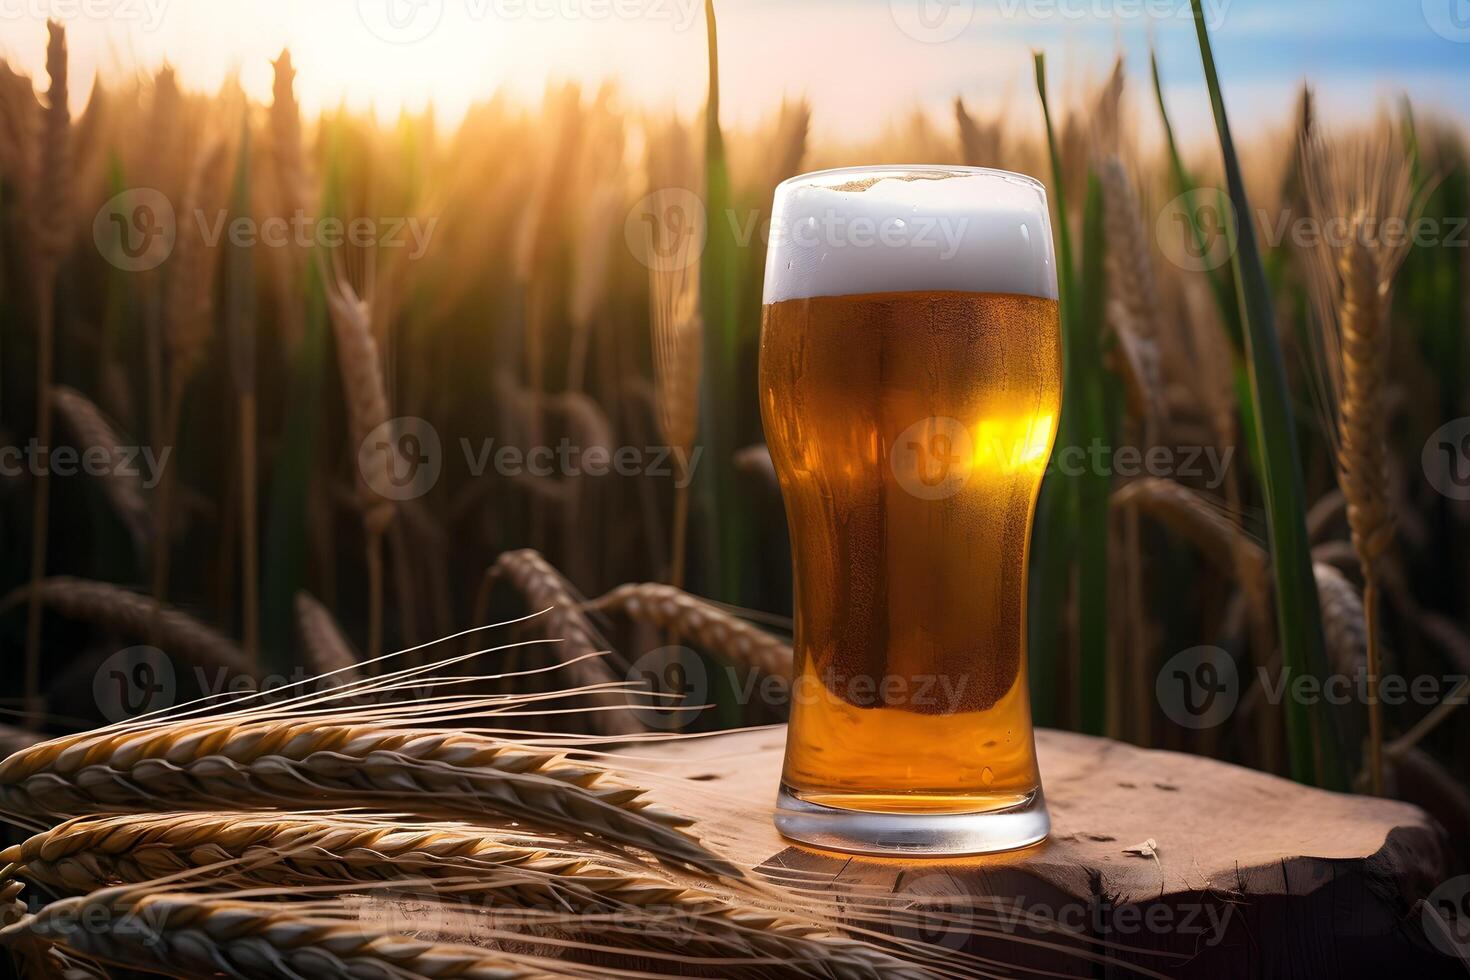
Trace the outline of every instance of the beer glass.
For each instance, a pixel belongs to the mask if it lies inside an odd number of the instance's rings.
[[[1054,253],[1045,189],[1032,178],[1000,171],[958,167],[904,166],[832,170],[795,177],[777,187],[765,275],[759,396],[765,432],[786,505],[794,561],[795,649],[791,715],[775,825],[787,838],[857,853],[966,854],[1015,848],[1045,839],[1049,828],[1034,748],[1025,657],[1027,557],[1036,497],[1056,433],[1061,398],[1059,316]]]

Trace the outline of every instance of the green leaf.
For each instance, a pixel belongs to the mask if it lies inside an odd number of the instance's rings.
[[[1295,424],[1271,299],[1253,226],[1247,216],[1237,223],[1229,223],[1238,299],[1245,342],[1261,478],[1269,528],[1282,663],[1293,679],[1311,675],[1321,679],[1327,671],[1319,605],[1306,529],[1302,471]],[[1319,704],[1313,711],[1298,698],[1284,699],[1291,772],[1296,780],[1341,789],[1347,785],[1328,712]],[[1238,216],[1252,215],[1232,137],[1200,0],[1192,0],[1197,34],[1222,154],[1230,199]]]
[[[738,314],[741,252],[730,221],[731,193],[727,159],[719,119],[719,85],[717,31],[713,0],[706,0],[709,82],[705,139],[705,203],[708,235],[700,269],[700,303],[704,332],[704,378],[701,409],[702,442],[705,446],[703,479],[699,481],[706,516],[717,528],[716,568],[705,586],[716,598],[733,603],[742,602],[743,555],[750,542],[744,499],[734,491],[738,484],[733,462],[738,440],[737,420],[754,407],[745,404],[753,395],[753,385],[741,385],[741,333]]]

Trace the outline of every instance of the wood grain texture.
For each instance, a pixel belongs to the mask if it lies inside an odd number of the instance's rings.
[[[920,913],[921,923],[896,924],[898,930],[993,959],[1011,970],[1047,969],[1064,976],[1385,977],[1466,976],[1466,968],[1430,943],[1422,921],[1424,899],[1450,877],[1443,831],[1418,808],[1400,802],[1331,793],[1203,757],[1137,748],[1105,739],[1044,730],[1036,738],[1054,834],[1043,844],[1017,852],[964,859],[868,859],[792,845],[776,834],[771,821],[785,732],[778,728],[636,748],[637,767],[699,777],[706,792],[676,800],[683,811],[698,818],[701,836],[739,861],[828,889],[883,896],[892,907]],[[1127,852],[1150,838],[1156,845],[1155,856]],[[661,786],[649,794],[656,799],[679,791]],[[1089,950],[1111,962],[1081,958]]]

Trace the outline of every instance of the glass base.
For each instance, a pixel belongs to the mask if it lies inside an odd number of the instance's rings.
[[[1001,809],[969,813],[903,813],[845,809],[813,803],[802,799],[783,782],[778,795],[774,825],[782,835],[795,841],[834,851],[870,855],[960,856],[1011,850],[1039,843],[1047,837],[1051,827],[1041,788],[1023,802]]]

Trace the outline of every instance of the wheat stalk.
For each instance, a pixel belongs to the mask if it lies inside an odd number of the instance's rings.
[[[1267,558],[1264,550],[1219,503],[1202,494],[1172,480],[1149,477],[1131,481],[1114,492],[1114,502],[1121,507],[1136,506],[1197,547],[1220,568],[1243,578],[1243,586],[1265,573]]]
[[[533,748],[483,736],[425,729],[399,730],[326,721],[237,721],[226,719],[82,734],[49,741],[8,757],[0,766],[0,811],[30,818],[154,808],[164,800],[172,809],[274,804],[292,807],[363,806],[391,807],[422,815],[481,819],[488,812],[544,824],[573,833],[595,834],[613,843],[642,848],[670,863],[737,878],[741,872],[680,829],[690,820],[650,806],[640,788],[608,780],[609,770]]]
[[[1333,669],[1344,676],[1352,676],[1366,667],[1367,636],[1363,604],[1354,586],[1332,565],[1315,561],[1313,568],[1319,594],[1327,650]]]
[[[298,632],[308,667],[317,675],[330,675],[331,681],[338,685],[354,683],[362,679],[359,657],[343,634],[329,611],[309,593],[302,591],[296,594],[296,608]]]
[[[0,612],[29,600],[69,618],[90,623],[138,638],[152,637],[164,649],[202,664],[227,668],[233,672],[243,673],[246,669],[245,657],[231,640],[185,613],[144,595],[113,584],[63,576],[55,576],[16,590],[0,601]]]
[[[694,638],[707,650],[721,655],[734,662],[783,678],[790,678],[793,658],[791,647],[779,638],[734,616],[715,605],[672,586],[656,583],[630,583],[619,587],[588,603],[588,607],[607,614],[621,614],[633,620]]]
[[[55,828],[1,854],[0,859],[19,864],[24,876],[67,894],[86,893],[103,886],[186,876],[199,869],[235,887],[399,884],[403,888],[489,905],[594,916],[638,910],[659,926],[644,937],[630,929],[629,941],[656,949],[665,944],[696,955],[762,959],[785,964],[796,976],[862,978],[927,976],[923,970],[801,917],[795,896],[789,912],[742,904],[653,875],[633,865],[613,867],[590,860],[587,855],[559,853],[520,844],[483,830],[452,824],[406,826],[333,817],[214,813],[87,818]],[[683,927],[659,943],[670,924]],[[203,886],[195,874],[190,887]]]
[[[664,444],[678,452],[669,580],[675,587],[683,584],[688,518],[690,474],[687,465],[697,431],[703,345],[703,323],[699,305],[699,248],[703,242],[705,216],[701,212],[687,213],[684,197],[674,188],[657,188],[650,197],[653,218],[648,237],[650,307],[654,356],[657,421]]]
[[[604,657],[595,655],[607,647],[582,611],[582,605],[563,576],[533,548],[503,552],[486,572],[477,606],[477,621],[482,621],[491,588],[499,581],[505,580],[523,597],[529,610],[542,613],[533,623],[543,636],[561,640],[564,647],[566,667],[575,684],[582,687],[604,687],[619,680]],[[589,702],[598,708],[590,717],[599,733],[612,736],[631,735],[645,730],[629,707],[626,696],[607,690],[596,690],[588,693]]]
[[[288,220],[307,215],[310,204],[310,181],[302,144],[302,128],[299,109],[294,92],[295,71],[289,50],[284,50],[272,64],[273,74],[272,100],[266,130],[271,186],[277,210]],[[296,248],[266,249],[274,277],[278,313],[287,345],[293,349],[301,342],[305,331],[303,310],[302,257]]]
[[[528,958],[465,946],[426,942],[379,931],[369,923],[350,923],[279,904],[225,900],[208,894],[153,894],[135,887],[122,887],[59,901],[0,930],[0,944],[10,945],[36,938],[111,964],[188,979],[225,972],[238,977],[389,978],[463,978],[467,980],[513,980],[588,975],[584,973],[559,973],[528,965]]]
[[[36,440],[48,452],[52,441],[52,417],[49,393],[53,378],[55,299],[56,277],[66,240],[66,229],[58,218],[70,211],[70,116],[68,102],[68,55],[64,27],[57,21],[48,21],[47,72],[50,79],[40,155],[39,186],[34,193],[38,219],[31,226],[37,260],[36,288]],[[49,517],[49,466],[43,466],[35,473],[32,504],[30,582],[34,589],[46,576]],[[27,609],[24,672],[25,705],[34,718],[42,709],[41,680],[42,605],[33,598]]]
[[[1348,522],[1364,579],[1363,608],[1366,626],[1368,672],[1369,770],[1373,792],[1383,793],[1383,719],[1377,686],[1382,667],[1376,624],[1380,559],[1392,544],[1394,516],[1390,498],[1387,435],[1386,375],[1389,347],[1393,281],[1411,243],[1406,233],[1388,241],[1393,222],[1406,228],[1415,204],[1411,171],[1407,155],[1391,129],[1343,147],[1328,147],[1309,126],[1301,137],[1300,163],[1310,210],[1328,228],[1347,227],[1345,241],[1327,235],[1306,255],[1317,329],[1311,334],[1331,433],[1334,438],[1338,481],[1346,499]]]
[[[52,405],[79,444],[82,451],[98,448],[106,450],[110,459],[117,460],[121,447],[128,444],[98,407],[82,393],[68,386],[56,385],[51,388]],[[145,498],[141,479],[136,472],[115,466],[107,466],[102,476],[101,485],[109,502],[127,530],[134,545],[142,554],[148,548],[149,506]]]
[[[1138,196],[1132,180],[1120,157],[1110,155],[1099,164],[1107,239],[1107,311],[1122,352],[1125,367],[1124,376],[1136,416],[1144,421],[1146,444],[1151,446],[1165,406],[1160,358],[1159,297],[1149,239],[1143,227]]]
[[[371,298],[359,296],[348,280],[336,255],[326,288],[327,304],[337,344],[338,359],[356,461],[358,498],[367,540],[367,561],[369,577],[369,622],[367,659],[374,662],[382,653],[383,538],[396,513],[392,502],[373,488],[393,485],[394,468],[397,457],[397,445],[391,438],[367,452],[361,452],[372,432],[391,418],[377,342],[371,327]],[[376,473],[366,473],[364,466],[376,467]]]

